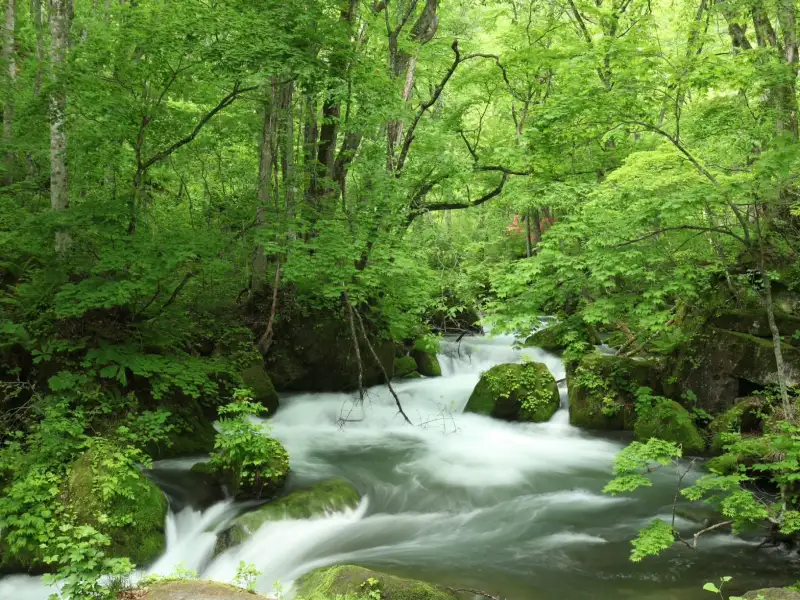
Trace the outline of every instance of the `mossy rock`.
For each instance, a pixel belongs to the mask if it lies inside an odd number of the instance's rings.
[[[279,403],[278,395],[270,378],[265,369],[262,360],[243,370],[240,375],[244,384],[253,391],[254,395],[253,400],[266,408],[268,417],[274,415],[278,409]]]
[[[393,376],[395,345],[391,340],[384,340],[365,318],[364,324],[372,345],[380,359],[380,365],[376,364],[366,343],[359,337],[360,366],[354,347],[349,321],[342,312],[314,311],[303,313],[299,310],[282,312],[280,320],[276,322],[274,342],[265,360],[266,368],[272,382],[278,391],[330,392],[343,392],[357,390],[361,370],[363,387],[377,386],[385,381],[384,370],[389,379]]]
[[[110,557],[129,557],[136,565],[143,566],[155,561],[166,549],[165,526],[168,504],[164,494],[140,472],[130,486],[131,498],[117,496],[110,504],[101,502],[96,479],[100,475],[106,476],[115,475],[103,472],[109,468],[103,465],[102,456],[98,456],[95,450],[88,450],[71,465],[61,494],[63,504],[73,510],[79,523],[89,524],[110,537],[112,543],[104,550]],[[130,515],[130,522],[115,526],[125,515]],[[101,514],[107,516],[101,521],[97,516]]]
[[[772,335],[769,325],[766,311],[762,310],[738,311],[726,311],[714,318],[712,322],[716,328],[752,335],[758,337],[771,339]],[[774,315],[779,332],[791,345],[793,336],[800,333],[800,317],[776,311]]]
[[[663,400],[647,410],[644,414],[640,413],[634,426],[634,433],[637,440],[645,441],[651,438],[657,438],[681,444],[684,454],[701,452],[704,448],[704,441],[693,422],[691,416],[685,408],[673,400]]]
[[[526,362],[519,364],[503,364],[493,367],[481,375],[479,382],[473,391],[465,408],[465,412],[472,412],[510,421],[544,422],[549,420],[557,411],[560,405],[560,397],[556,381],[544,363]]]
[[[723,451],[724,444],[723,433],[753,433],[761,430],[761,420],[760,412],[764,409],[765,403],[763,398],[749,397],[737,400],[733,407],[718,416],[709,424],[708,431],[710,442],[710,451],[717,453]]]
[[[404,356],[399,358],[394,358],[394,378],[403,378],[409,375],[409,374],[417,371],[417,362],[412,356]]]
[[[143,589],[137,590],[129,597],[139,600],[266,600],[268,598],[227,584],[209,581],[187,580],[181,581],[169,581],[148,586]],[[123,594],[119,600],[127,600],[128,596]]]
[[[608,355],[594,352],[584,356],[578,363],[567,368],[567,384],[569,392],[569,403],[570,423],[575,426],[595,430],[632,430],[635,419],[634,406],[636,399],[636,391],[642,387],[650,387],[657,396],[662,392],[660,364],[652,360],[637,360],[626,357]]]
[[[431,353],[420,350],[413,350],[412,355],[418,367],[418,372],[425,377],[438,377],[442,375],[441,367],[437,357],[434,353]]]
[[[563,321],[549,325],[528,337],[525,341],[525,346],[532,347],[537,347],[550,352],[560,352],[573,343],[580,342],[584,343],[588,346],[593,346],[601,343],[599,337],[594,329],[578,317],[571,317]]]
[[[705,326],[676,356],[670,379],[680,383],[666,395],[677,397],[682,391],[691,390],[697,398],[697,407],[712,413],[722,412],[733,406],[740,393],[743,381],[751,387],[762,387],[777,384],[777,370],[772,340],[744,333]],[[800,381],[800,349],[782,343],[782,351],[785,367],[784,373],[788,385],[797,385]]]
[[[421,581],[397,577],[356,566],[343,565],[315,570],[296,581],[296,600],[329,600],[341,596],[366,596],[371,591],[377,591],[381,600],[456,600],[459,596],[443,588]]]
[[[175,428],[170,436],[169,443],[149,444],[146,449],[148,454],[156,460],[195,455],[207,455],[213,451],[217,432],[214,426],[214,418],[209,414],[217,410],[204,410],[196,399],[184,398],[181,402],[175,401],[170,404],[172,412],[170,419]]]
[[[791,589],[785,588],[767,588],[746,592],[743,597],[746,600],[800,600],[800,593]]]
[[[331,512],[339,512],[357,507],[360,501],[360,495],[350,483],[340,478],[319,483],[307,489],[297,490],[275,501],[261,506],[236,518],[229,529],[220,534],[217,545],[217,552],[242,543],[267,522],[288,519],[306,519],[324,515]]]

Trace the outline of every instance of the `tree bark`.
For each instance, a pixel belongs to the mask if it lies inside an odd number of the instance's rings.
[[[527,258],[531,258],[532,254],[532,243],[531,238],[532,234],[531,227],[531,212],[529,209],[525,217],[526,229],[526,254]]]
[[[277,79],[273,77],[268,87],[264,105],[263,120],[257,190],[256,225],[258,227],[265,225],[267,213],[271,210],[272,202],[272,180],[277,112]],[[264,245],[259,245],[255,248],[252,267],[251,293],[261,288],[266,283],[268,263]]]
[[[34,98],[38,98],[41,89],[42,75],[45,59],[44,34],[42,12],[42,0],[31,0],[31,9],[36,35],[36,51],[37,63],[34,84]]]
[[[7,185],[12,182],[15,164],[15,155],[11,147],[13,136],[14,110],[14,95],[17,71],[15,51],[16,5],[16,0],[7,0],[3,32],[2,51],[2,63],[7,69],[8,78],[4,100],[3,123],[2,145],[5,150],[4,164],[5,170],[2,183]]]
[[[69,205],[68,168],[67,161],[67,136],[66,119],[67,97],[66,85],[61,72],[64,68],[69,45],[69,35],[71,24],[71,11],[70,0],[51,0],[50,9],[51,53],[51,77],[54,84],[50,99],[50,143],[51,175],[50,179],[51,193],[51,208],[55,211],[65,211]],[[56,233],[56,252],[61,253],[67,250],[72,241],[69,232],[61,231]]]
[[[295,188],[296,184],[295,177],[294,150],[294,125],[293,102],[294,82],[290,81],[281,85],[280,94],[281,129],[280,138],[282,174],[284,189],[284,208],[287,227],[287,238],[291,240],[295,238],[294,221],[296,215],[295,196]]]

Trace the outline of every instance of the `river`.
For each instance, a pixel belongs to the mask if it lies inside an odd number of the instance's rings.
[[[232,581],[239,560],[255,564],[263,574],[257,582],[261,592],[290,588],[292,580],[315,567],[349,563],[453,586],[482,589],[510,600],[709,599],[702,585],[725,575],[735,576],[731,592],[791,583],[789,572],[798,566],[791,556],[780,550],[758,548],[758,542],[719,532],[702,536],[697,553],[677,545],[662,556],[634,564],[627,559],[635,532],[657,515],[670,515],[676,482],[675,471],[657,472],[654,486],[629,497],[609,497],[600,491],[611,476],[612,461],[624,442],[597,436],[569,426],[565,389],[562,385],[562,409],[546,424],[507,423],[461,412],[482,371],[496,364],[520,360],[523,354],[547,365],[558,380],[565,376],[560,358],[537,349],[515,350],[511,338],[501,336],[444,342],[440,358],[444,376],[393,384],[414,427],[405,424],[386,388],[370,388],[363,406],[355,405],[349,394],[300,394],[282,399],[281,408],[269,425],[290,453],[293,487],[332,477],[345,477],[364,495],[359,508],[315,519],[268,523],[243,545],[212,560],[215,533],[242,509],[226,500],[203,510],[185,506],[167,517],[167,553],[147,572],[169,574],[180,564],[211,580]],[[0,600],[44,600],[50,592],[36,577],[15,576],[0,580]],[[192,459],[157,463],[159,477],[190,468]],[[690,518],[680,517],[676,524],[688,532],[699,528]],[[695,507],[689,507],[688,514],[703,514]]]

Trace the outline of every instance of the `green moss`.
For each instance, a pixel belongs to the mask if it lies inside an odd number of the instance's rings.
[[[724,454],[710,459],[705,465],[709,471],[722,475],[727,475],[732,474],[738,471],[738,467],[740,463],[737,456],[733,454]]]
[[[278,395],[269,376],[264,368],[263,362],[260,361],[245,369],[240,373],[243,383],[254,392],[253,400],[263,406],[267,409],[267,413],[270,417],[277,411],[279,403],[278,399]]]
[[[394,378],[402,378],[407,376],[411,373],[417,371],[417,362],[412,356],[404,356],[399,358],[394,358]]]
[[[759,414],[765,402],[760,398],[752,397],[739,400],[733,407],[716,417],[710,424],[708,428],[710,443],[710,448],[714,453],[722,452],[724,447],[724,433],[735,433],[752,432],[761,429],[761,418]]]
[[[413,350],[412,355],[418,366],[419,373],[427,377],[438,377],[442,375],[441,367],[437,357],[435,354],[419,350]]]
[[[748,311],[727,311],[714,318],[713,323],[717,328],[751,335],[762,338],[771,338],[772,334],[770,329],[766,312],[762,310],[752,310]],[[791,343],[791,339],[796,333],[800,333],[800,317],[795,316],[775,311],[775,321],[781,335]]]
[[[534,333],[526,339],[525,346],[532,347],[537,347],[550,352],[560,352],[572,344],[581,343],[591,346],[599,344],[600,340],[593,328],[577,317],[571,317],[566,320],[548,326]]]
[[[641,410],[634,427],[634,432],[637,439],[643,441],[653,438],[657,438],[681,444],[684,454],[700,452],[704,449],[704,442],[692,420],[691,416],[686,409],[676,402],[671,400],[665,400],[648,409],[642,415]]]
[[[472,412],[506,420],[540,422],[548,421],[558,409],[560,404],[560,396],[555,379],[544,364],[532,362],[518,364],[506,364],[498,365],[483,373],[466,406],[465,412]]]
[[[183,580],[181,581],[168,581],[151,585],[145,588],[142,600],[186,600],[190,599],[197,600],[266,600],[266,597],[230,585],[216,582],[192,580]]]
[[[216,546],[218,550],[239,544],[260,528],[265,522],[287,519],[305,519],[323,515],[329,512],[337,512],[357,507],[360,500],[359,494],[349,482],[341,479],[332,479],[315,485],[308,489],[295,491],[275,501],[261,506],[236,518],[229,529],[223,536],[223,541]]]
[[[121,475],[117,473],[108,473],[101,460],[97,460],[92,451],[87,451],[71,467],[62,495],[63,503],[75,512],[78,522],[89,524],[111,538],[111,544],[105,552],[111,557],[128,557],[139,566],[149,564],[164,552],[166,545],[164,530],[168,505],[163,493],[147,478],[138,473],[133,482],[127,484],[128,496],[115,495],[110,503],[102,503],[97,488],[97,478]]]
[[[659,393],[661,389],[660,370],[657,362],[649,360],[635,360],[631,358],[607,355],[595,352],[585,355],[576,366],[569,366],[567,370],[567,379],[569,394],[570,424],[580,427],[598,430],[632,430],[635,419],[634,406],[636,399],[636,391],[641,387],[648,387]]]
[[[185,456],[205,454],[209,454],[214,448],[216,433],[212,419],[207,416],[195,399],[186,398],[172,410],[171,422],[175,425],[175,429],[171,436],[168,444],[150,444],[147,448],[147,453],[155,460]]]
[[[379,592],[381,600],[453,600],[457,598],[455,594],[437,586],[425,582],[397,577],[355,566],[344,565],[315,570],[296,582],[297,600],[330,600],[339,595],[362,594],[372,590]]]

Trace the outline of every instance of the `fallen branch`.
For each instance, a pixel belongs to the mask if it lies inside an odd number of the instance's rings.
[[[343,299],[348,309],[350,329],[357,361],[358,365],[358,381],[359,399],[362,403],[364,398],[363,381],[363,366],[354,321],[353,309],[345,292],[343,295]]]
[[[276,266],[276,270],[273,289],[273,296],[270,316],[268,322],[267,327],[265,332],[258,342],[258,347],[263,357],[266,356],[273,339],[274,331],[274,324],[278,302],[278,294],[280,281],[281,267],[280,259],[277,259]]]
[[[362,336],[373,357],[384,376],[388,388],[394,399],[400,413],[408,424],[413,425],[404,410],[396,393],[393,388],[389,377],[377,353],[369,340],[361,317],[358,311],[354,310],[345,296],[349,309],[355,316],[358,321],[361,330]]]

